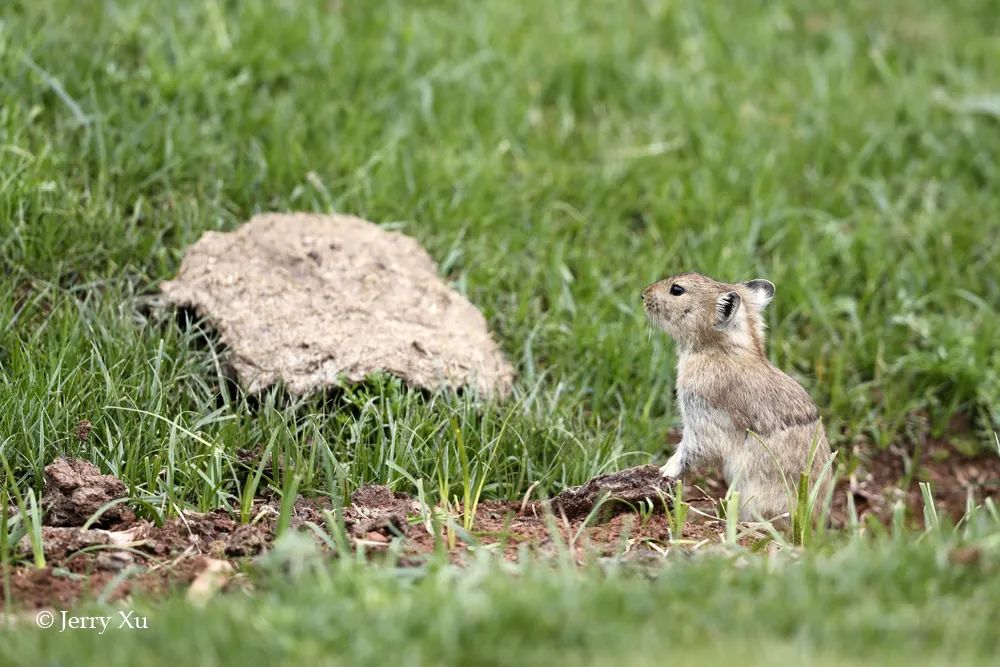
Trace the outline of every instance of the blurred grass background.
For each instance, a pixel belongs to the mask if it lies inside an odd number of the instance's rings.
[[[0,9],[0,451],[14,475],[0,474],[0,512],[19,491],[42,489],[42,468],[59,454],[82,456],[121,477],[153,516],[225,506],[238,515],[248,473],[261,465],[269,490],[344,497],[363,482],[460,494],[463,481],[456,427],[487,498],[552,492],[613,468],[666,458],[668,431],[679,424],[672,398],[674,352],[663,335],[649,333],[637,297],[646,282],[690,268],[727,280],[767,277],[778,286],[769,315],[772,359],[808,386],[848,467],[862,453],[941,434],[989,448],[1000,423],[999,314],[1000,8],[992,0],[707,3],[676,1],[447,2],[6,0]],[[670,558],[648,579],[612,562],[511,565],[478,558],[465,569],[438,563],[399,569],[278,549],[277,564],[251,598],[235,592],[196,610],[182,600],[135,604],[150,620],[150,632],[64,635],[4,628],[2,662],[63,664],[91,657],[107,664],[397,663],[402,664],[703,664],[989,664],[998,650],[996,507],[955,530],[877,531],[770,556],[726,548]],[[423,396],[381,377],[332,397],[286,402],[276,393],[255,402],[225,392],[222,350],[153,307],[158,281],[174,275],[185,248],[207,230],[232,229],[257,211],[341,211],[400,228],[425,244],[450,280],[479,306],[521,375],[512,401],[494,406],[467,396]],[[949,433],[954,416],[971,419],[973,433]]]

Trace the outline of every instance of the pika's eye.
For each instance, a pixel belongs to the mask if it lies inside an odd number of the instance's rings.
[[[669,291],[671,295],[675,296],[679,296],[685,293],[684,288],[677,284],[671,286]]]

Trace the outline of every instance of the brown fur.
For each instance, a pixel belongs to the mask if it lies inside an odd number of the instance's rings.
[[[675,477],[704,462],[721,464],[728,483],[744,500],[741,517],[774,519],[794,510],[794,494],[800,473],[808,469],[815,482],[829,459],[829,447],[815,403],[797,382],[770,363],[766,355],[765,325],[761,313],[774,294],[774,286],[764,279],[733,284],[720,282],[696,273],[683,273],[649,285],[641,296],[649,319],[676,339],[679,352],[677,392],[684,423],[684,436],[676,452],[664,467],[664,473]],[[671,294],[671,289],[681,288],[683,293]]]

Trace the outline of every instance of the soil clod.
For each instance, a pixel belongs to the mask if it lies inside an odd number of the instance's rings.
[[[127,495],[127,486],[114,476],[102,474],[96,466],[89,462],[80,459],[60,457],[44,468],[45,482],[43,502],[46,513],[46,525],[60,527],[81,527],[104,506]],[[120,504],[105,510],[94,524],[100,527],[106,527],[133,517],[132,511]]]
[[[379,485],[368,485],[359,488],[351,495],[352,505],[344,518],[351,521],[351,532],[354,536],[362,538],[375,533],[387,538],[396,535],[405,535],[407,528],[407,517],[417,511],[416,503],[406,494],[394,492],[387,487]]]
[[[640,502],[653,502],[653,509],[660,510],[667,506],[672,495],[670,480],[662,475],[659,468],[653,465],[646,465],[630,468],[596,477],[583,485],[567,489],[556,496],[551,501],[553,509],[571,519],[586,517],[603,501],[599,513],[600,517],[605,519],[625,511],[635,511]]]

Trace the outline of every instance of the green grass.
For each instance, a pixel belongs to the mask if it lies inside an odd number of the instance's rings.
[[[240,470],[236,450],[266,451],[276,464],[260,485],[343,498],[360,483],[381,482],[412,492],[418,479],[431,499],[464,494],[463,479],[482,480],[483,498],[518,498],[531,487],[548,494],[607,470],[665,458],[665,432],[679,422],[672,399],[673,349],[662,335],[650,335],[637,299],[642,285],[665,274],[692,268],[728,280],[767,276],[778,288],[769,316],[772,359],[803,382],[820,404],[834,445],[886,447],[920,427],[924,414],[939,434],[957,411],[974,416],[978,443],[990,447],[1000,422],[999,221],[1000,200],[1000,14],[994,1],[846,3],[550,2],[339,2],[335,0],[135,2],[11,0],[0,14],[0,450],[12,469],[0,479],[0,501],[41,491],[41,468],[59,453],[83,456],[122,478],[154,516],[222,506],[238,514],[257,463]],[[257,211],[343,211],[397,227],[423,241],[453,284],[479,306],[520,373],[514,398],[501,406],[466,397],[425,397],[383,377],[333,398],[292,402],[269,395],[256,407],[226,394],[218,349],[149,306],[159,280],[172,276],[186,247],[208,229],[231,229]],[[499,635],[516,609],[537,608],[582,584],[580,605],[597,605],[617,584],[556,578],[544,596],[514,585],[510,602],[488,611]],[[418,611],[436,608],[435,588],[396,589],[390,574],[348,573],[374,596],[402,595]],[[317,607],[306,586],[280,597],[285,622]],[[714,652],[728,622],[750,623],[735,611],[704,630]],[[219,605],[220,625],[251,611],[234,600]],[[480,600],[511,583],[498,574],[470,597]],[[81,418],[94,424],[85,443],[74,434]],[[774,597],[808,595],[779,582]],[[834,640],[822,645],[832,659],[846,648]],[[668,641],[651,630],[650,644],[669,652]],[[639,600],[641,584],[629,583],[622,594]]]
[[[169,665],[194,661],[202,665],[292,664],[519,665],[551,664],[696,665],[703,664],[914,665],[993,664],[1000,642],[995,630],[1000,619],[1000,545],[995,517],[980,516],[983,523],[925,534],[917,541],[910,535],[848,540],[836,549],[752,557],[744,550],[716,549],[693,558],[677,555],[649,572],[610,561],[581,568],[567,560],[501,566],[485,552],[464,569],[434,561],[421,570],[376,567],[348,558],[330,564],[300,545],[279,548],[256,579],[265,585],[251,594],[217,597],[201,609],[178,599],[164,604],[132,603],[124,607],[147,619],[145,630],[117,629],[119,607],[92,606],[73,612],[79,615],[111,615],[115,621],[104,636],[80,630],[55,638],[58,629],[34,630],[30,613],[4,639],[11,665],[76,663],[83,654],[108,665]],[[982,551],[978,562],[954,564],[950,556],[958,546]],[[295,574],[281,574],[293,562]]]

